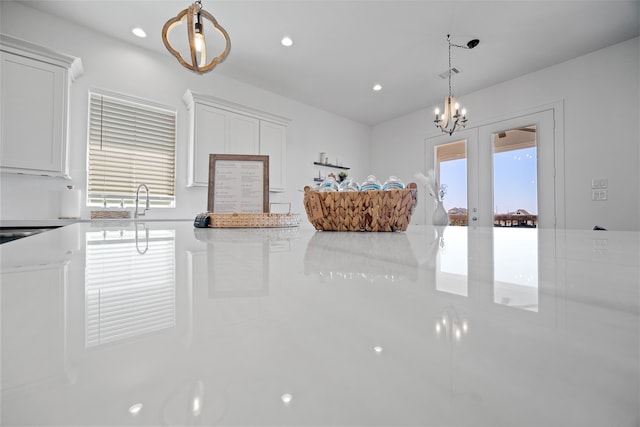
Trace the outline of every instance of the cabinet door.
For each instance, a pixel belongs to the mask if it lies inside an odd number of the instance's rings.
[[[228,154],[244,154],[251,155],[258,154],[259,150],[259,120],[248,116],[227,112],[227,151]]]
[[[9,172],[42,175],[67,176],[67,145],[66,130],[67,118],[68,78],[67,70],[58,66],[6,52],[2,52],[1,95],[1,125],[0,162],[3,172]]]
[[[260,154],[269,156],[269,187],[270,191],[277,192],[285,191],[286,183],[286,172],[285,168],[286,162],[286,130],[285,126],[269,122],[261,121],[260,126]]]
[[[201,104],[195,104],[194,125],[193,132],[195,133],[191,139],[191,152],[189,159],[192,164],[191,171],[189,178],[189,185],[198,186],[208,186],[209,162],[209,154],[222,154],[227,153],[226,144],[226,123],[227,117],[225,111],[216,108]]]

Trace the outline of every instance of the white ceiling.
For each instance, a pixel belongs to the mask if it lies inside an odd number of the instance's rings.
[[[558,0],[442,1],[418,0],[202,0],[204,9],[213,14],[230,35],[232,46],[229,57],[203,78],[218,73],[366,124],[375,124],[425,107],[430,108],[442,103],[448,91],[447,81],[437,76],[448,69],[447,34],[451,34],[453,43],[464,44],[472,38],[480,38],[480,45],[472,50],[452,49],[452,65],[462,71],[453,78],[453,94],[461,98],[466,94],[634,37],[639,36],[639,0]],[[20,3],[69,19],[111,36],[158,52],[170,57],[161,40],[161,29],[166,21],[191,4],[191,0],[38,0],[25,0]],[[136,39],[129,31],[134,26],[142,26],[149,35],[146,39]],[[291,36],[296,44],[288,49],[281,46],[280,39],[285,35]],[[383,91],[372,92],[374,82],[383,85]]]

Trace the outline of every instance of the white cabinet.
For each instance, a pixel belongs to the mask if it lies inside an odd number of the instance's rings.
[[[64,177],[68,177],[68,126],[69,94],[71,82],[82,73],[82,65],[80,59],[59,53],[38,45],[5,35],[0,35],[1,63],[0,111],[2,124],[0,134],[0,167],[3,173],[15,173]]]
[[[232,154],[257,154],[259,150],[260,144],[259,136],[260,122],[258,119],[248,116],[227,112],[227,153]]]
[[[213,107],[202,104],[196,104],[190,113],[191,123],[189,142],[188,183],[189,186],[199,185],[203,182],[206,186],[208,182],[208,153],[226,153],[226,116],[225,112]]]
[[[285,191],[286,175],[286,127],[283,125],[264,121],[260,121],[260,150],[259,154],[269,156],[269,187],[271,192],[281,192]]]
[[[189,152],[187,186],[208,186],[209,154],[256,154],[269,155],[269,187],[272,192],[284,191],[286,182],[286,130],[289,120],[285,118],[210,96],[198,94],[188,90],[183,98],[189,112],[190,129],[189,134]]]

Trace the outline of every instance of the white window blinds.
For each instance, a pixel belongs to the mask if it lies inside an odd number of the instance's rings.
[[[109,206],[120,205],[130,206],[134,203],[136,188],[143,183],[149,187],[151,205],[156,206],[174,206],[176,126],[176,112],[151,105],[143,101],[122,98],[102,93],[90,92],[88,167],[88,188],[87,192],[89,205]]]

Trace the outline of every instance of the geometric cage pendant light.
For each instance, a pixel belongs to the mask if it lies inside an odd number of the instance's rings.
[[[448,95],[445,99],[444,106],[444,110],[441,115],[440,108],[435,108],[435,118],[434,122],[435,126],[445,133],[452,135],[457,128],[464,128],[467,121],[465,108],[460,109],[460,106],[456,101],[452,94],[451,83],[452,72],[451,59],[451,48],[456,47],[466,49],[472,49],[479,44],[479,39],[474,39],[468,42],[466,46],[453,44],[451,42],[450,36],[448,33],[447,38],[449,49],[449,66],[448,73],[449,91]]]
[[[227,57],[231,47],[229,35],[223,27],[219,25],[216,19],[208,12],[202,9],[202,5],[201,0],[196,0],[193,4],[165,23],[162,30],[162,39],[165,46],[174,57],[186,68],[194,72],[201,74],[210,71]],[[209,21],[217,32],[224,40],[225,44],[225,48],[219,55],[214,57],[207,63],[207,56],[206,43],[203,23],[205,19]],[[189,48],[189,57],[187,61],[169,42],[169,34],[173,28],[182,23],[186,17],[187,23],[187,37]]]

